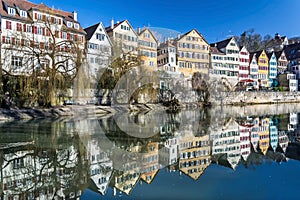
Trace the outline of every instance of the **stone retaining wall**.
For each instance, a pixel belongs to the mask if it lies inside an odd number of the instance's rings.
[[[266,91],[254,92],[250,91],[252,92],[221,92],[217,94],[213,95],[210,96],[210,102],[214,105],[236,105],[255,104],[260,104],[281,103],[296,103],[300,102],[300,92],[272,92]]]

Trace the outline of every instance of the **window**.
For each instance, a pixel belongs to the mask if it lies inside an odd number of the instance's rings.
[[[26,18],[27,18],[27,12],[23,10],[20,10],[20,16]]]
[[[21,57],[13,56],[12,55],[11,64],[11,65],[15,67],[19,67],[22,66],[22,58]]]
[[[67,33],[66,32],[62,32],[62,39],[67,39]]]
[[[42,35],[42,28],[40,27],[37,28],[37,33],[38,35]]]
[[[18,23],[17,24],[17,31],[22,31],[22,24]]]
[[[105,35],[103,34],[96,34],[96,38],[101,41],[104,41],[105,37]]]
[[[144,37],[149,38],[150,38],[150,34],[148,33],[144,33]]]
[[[152,61],[150,61],[149,64],[150,66],[154,66],[154,62]]]
[[[26,28],[26,32],[27,32],[31,33],[32,31],[32,27],[29,25],[27,25]]]
[[[68,21],[67,22],[67,27],[72,27],[72,22]]]
[[[15,14],[15,9],[10,7],[8,7],[8,14],[11,15],[15,15],[16,13]]]
[[[11,30],[12,29],[11,22],[10,21],[6,21],[6,29]]]
[[[40,20],[42,19],[42,15],[41,14],[37,14],[37,19]]]
[[[78,23],[74,23],[74,28],[78,30],[79,28],[79,24]]]

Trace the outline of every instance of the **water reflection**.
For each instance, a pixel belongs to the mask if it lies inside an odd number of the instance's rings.
[[[224,166],[235,170],[239,164],[248,167],[260,164],[266,159],[278,162],[286,162],[288,157],[299,160],[297,143],[299,139],[298,113],[267,115],[229,116],[225,114],[217,113],[213,110],[204,109],[183,111],[177,114],[170,114],[163,112],[151,112],[132,115],[123,113],[113,116],[109,116],[101,118],[78,119],[68,119],[56,121],[40,120],[5,123],[0,126],[0,133],[1,199],[52,199],[60,198],[67,199],[80,197],[87,188],[96,192],[100,195],[115,195],[121,193],[128,195],[132,192],[139,180],[151,185],[161,168],[165,168],[169,171],[177,171],[197,181],[210,165],[215,164]],[[111,194],[106,193],[111,187]],[[289,145],[293,151],[289,151]]]

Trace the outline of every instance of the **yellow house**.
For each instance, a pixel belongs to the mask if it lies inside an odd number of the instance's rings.
[[[261,151],[265,156],[267,152],[269,147],[270,139],[270,135],[269,126],[270,122],[269,118],[265,118],[261,120],[261,124],[259,128],[259,134],[258,132],[259,138],[259,147]]]
[[[143,31],[138,30],[138,50],[139,54],[141,57],[141,66],[146,68],[146,70],[155,71],[157,70],[157,49],[158,41],[149,29],[146,28],[142,30]]]
[[[181,36],[180,36],[175,40],[175,44],[177,48],[177,64],[179,67],[179,71],[183,73],[185,77],[190,77],[194,74],[192,73],[198,72],[206,74],[208,74],[209,64],[209,55],[210,47],[208,43],[205,39],[202,34],[201,34],[195,29],[193,29],[185,34]]]
[[[147,183],[150,184],[154,179],[159,170],[159,147],[159,143],[157,142],[147,142],[145,150],[147,151],[142,157],[142,167],[141,171],[143,172],[141,175],[141,179]]]
[[[258,66],[258,82],[259,82],[261,87],[268,87],[268,83],[269,63],[267,55],[265,51],[264,50],[260,50],[262,51],[256,52],[255,56],[256,55]]]
[[[193,179],[196,180],[202,175],[206,168],[210,165],[211,161],[211,149],[209,139],[209,135],[199,136],[201,137],[196,137],[191,133],[186,133],[183,137],[179,138],[179,156],[180,154],[179,163],[179,170]]]

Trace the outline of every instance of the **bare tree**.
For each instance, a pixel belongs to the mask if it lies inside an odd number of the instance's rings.
[[[43,106],[50,106],[57,102],[57,97],[60,95],[65,95],[68,88],[70,88],[74,79],[77,75],[83,61],[83,50],[84,48],[82,34],[73,34],[63,28],[59,28],[59,24],[54,22],[51,17],[45,17],[34,23],[25,25],[23,29],[12,32],[12,37],[2,38],[2,52],[5,57],[2,70],[5,77],[19,78],[18,86],[22,92],[23,97],[31,99],[29,101],[39,101],[39,104]]]

